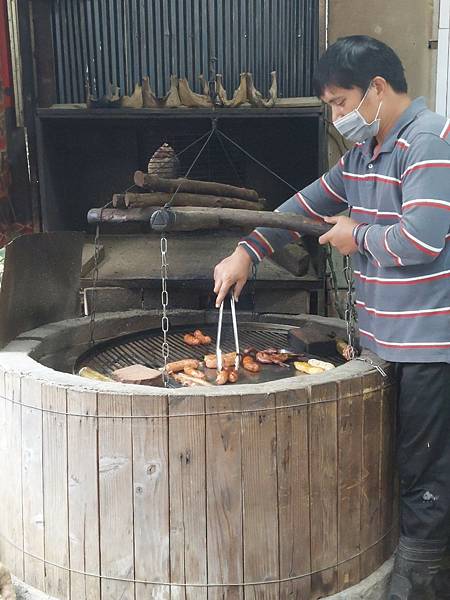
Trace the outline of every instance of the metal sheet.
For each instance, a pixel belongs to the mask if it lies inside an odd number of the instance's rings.
[[[76,232],[53,232],[21,236],[6,246],[5,265],[0,294],[0,343],[2,347],[21,333],[46,324],[80,316],[79,290],[84,234]]]
[[[279,96],[312,96],[311,78],[317,60],[319,44],[319,3],[315,0],[228,0],[222,3],[215,0],[52,0],[52,21],[58,95],[58,103],[75,103],[84,101],[84,86],[80,85],[87,77],[92,91],[100,96],[108,92],[108,82],[118,83],[122,94],[131,94],[135,85],[147,74],[157,95],[162,96],[168,91],[170,74],[187,77],[192,88],[200,92],[198,74],[208,75],[210,57],[218,57],[217,72],[224,74],[224,83],[230,95],[238,85],[240,71],[253,72],[255,84],[265,95],[268,91],[271,70],[277,70]]]

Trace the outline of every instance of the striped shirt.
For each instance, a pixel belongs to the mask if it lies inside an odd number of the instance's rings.
[[[353,232],[359,251],[352,256],[354,268],[359,331],[361,345],[373,351],[382,358],[395,362],[450,362],[450,121],[427,109],[424,98],[418,98],[406,109],[388,135],[376,157],[373,153],[375,139],[358,144],[348,151],[331,170],[289,199],[276,210],[280,212],[294,212],[320,220],[349,208],[351,216],[358,223]],[[256,263],[299,236],[285,230],[258,228],[239,242]]]

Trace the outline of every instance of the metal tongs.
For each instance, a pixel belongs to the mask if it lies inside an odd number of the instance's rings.
[[[230,302],[232,322],[236,356],[235,359],[235,369],[238,370],[240,363],[240,354],[238,332],[235,305],[235,300],[233,292],[230,292]],[[223,317],[223,313],[224,301],[222,301],[219,310],[218,328],[217,332],[216,343],[217,372],[223,371],[223,364],[222,351],[220,346],[221,342],[221,338]]]

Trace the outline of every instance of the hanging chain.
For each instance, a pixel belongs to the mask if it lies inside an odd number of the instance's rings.
[[[256,290],[257,268],[257,264],[252,261],[251,272],[251,301],[252,315],[251,317],[252,321],[256,321]]]
[[[170,326],[169,318],[167,314],[169,302],[169,298],[167,286],[168,278],[168,264],[167,260],[168,244],[164,230],[160,239],[161,263],[161,300],[162,312],[161,325],[163,340],[161,347],[161,352],[164,364],[163,367],[163,383],[166,388],[169,382],[169,377],[167,371],[167,366],[170,350],[168,339],[168,334]],[[210,131],[197,140],[197,142],[206,138],[204,143],[185,174],[184,178],[187,178],[214,134],[216,130],[216,120],[214,119],[212,123],[212,127]],[[181,180],[178,186],[167,203],[164,206],[162,210],[170,211],[173,201],[181,186]]]
[[[104,206],[100,210],[99,222],[97,223],[94,241],[94,264],[92,282],[92,309],[90,312],[89,335],[89,344],[92,346],[95,342],[94,335],[96,320],[96,292],[99,275],[99,261],[100,245],[99,241],[100,237],[100,223],[101,225],[104,210],[111,205],[111,201]]]
[[[330,282],[330,288],[331,294],[333,298],[333,302],[336,313],[339,317],[339,318],[344,319],[344,314],[339,300],[338,291],[338,285],[336,271],[335,271],[332,253],[332,248],[330,244],[326,244],[325,249],[326,262],[329,268]]]
[[[345,316],[348,346],[344,353],[345,358],[348,360],[356,360],[364,362],[371,365],[380,373],[382,377],[387,377],[387,375],[380,365],[376,364],[370,357],[360,357],[355,344],[357,316],[355,306],[353,295],[353,273],[350,261],[350,257],[348,255],[344,257],[344,275],[347,285]]]
[[[167,289],[168,274],[167,251],[168,248],[167,243],[167,239],[164,233],[162,233],[160,241],[161,259],[161,299],[162,311],[161,326],[163,338],[163,342],[161,348],[162,357],[164,362],[163,377],[164,386],[167,387],[168,381],[167,365],[169,354],[169,344],[167,340],[167,335],[169,331],[169,319],[167,315],[167,310],[169,302],[168,290]]]
[[[346,324],[348,347],[345,358],[348,360],[353,360],[356,356],[355,342],[356,322],[356,311],[353,296],[353,275],[349,257],[347,254],[344,258],[344,275],[347,286],[346,301],[345,314],[344,316]]]

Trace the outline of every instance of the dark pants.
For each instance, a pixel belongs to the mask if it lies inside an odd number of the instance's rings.
[[[396,363],[396,371],[399,388],[398,405],[398,423],[397,456],[400,480],[400,513],[401,535],[420,540],[447,540],[450,534],[450,363]]]

